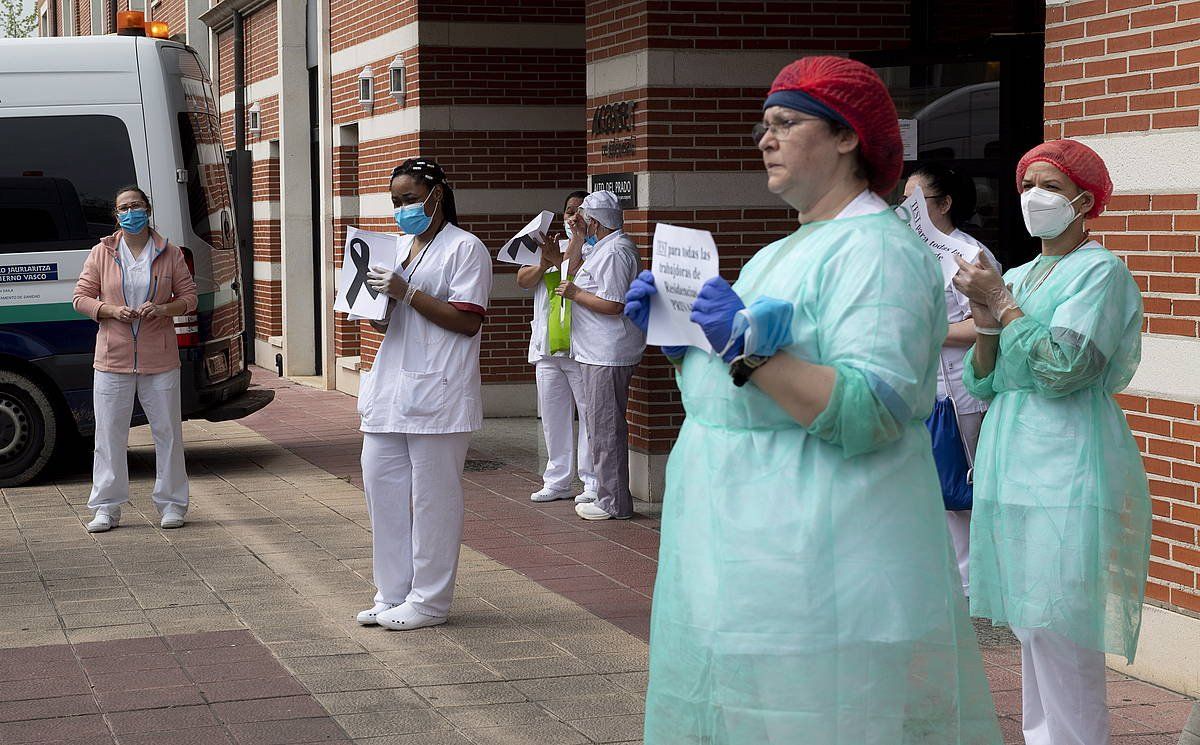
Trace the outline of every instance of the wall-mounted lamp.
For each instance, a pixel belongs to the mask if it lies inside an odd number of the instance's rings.
[[[359,102],[368,113],[373,109],[374,89],[373,70],[368,66],[363,68],[358,77],[359,87]]]
[[[405,97],[405,68],[404,61],[401,56],[397,55],[389,65],[389,94],[397,101],[399,105],[403,106]]]
[[[261,132],[261,107],[258,102],[254,102],[248,109],[249,131],[256,135]]]

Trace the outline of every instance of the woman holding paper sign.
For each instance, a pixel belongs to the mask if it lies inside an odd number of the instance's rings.
[[[949,330],[941,349],[938,373],[938,401],[949,398],[954,411],[968,463],[973,464],[981,425],[987,405],[970,394],[963,385],[962,376],[963,359],[969,346],[974,343],[976,335],[975,324],[968,299],[950,283],[944,289]],[[977,246],[992,266],[1000,266],[992,253],[981,243],[964,231],[961,226],[974,215],[977,197],[973,179],[943,163],[929,162],[917,166],[906,182],[904,196],[907,200],[919,188],[923,194],[932,225],[944,234]],[[969,596],[969,538],[971,509],[946,510],[945,514],[961,578],[964,595]]]
[[[584,485],[584,492],[576,498],[582,501],[594,501],[596,485],[583,415],[583,386],[578,362],[572,356],[570,338],[571,316],[567,301],[552,293],[561,282],[563,258],[558,235],[547,235],[541,244],[540,264],[521,267],[517,273],[517,286],[534,292],[529,361],[534,364],[540,415],[548,457],[543,477],[543,488],[530,495],[533,502],[548,502],[571,497],[570,488],[575,476],[577,459],[579,476]],[[570,237],[572,220],[588,193],[577,191],[568,195],[564,208],[564,224]],[[576,439],[574,424],[577,409],[581,412],[579,432]]]
[[[1084,221],[1102,213],[1114,189],[1102,158],[1084,144],[1062,139],[1037,146],[1019,161],[1016,178],[1026,228],[1043,243],[1040,257],[1001,276],[994,268],[963,263],[954,283],[971,301],[977,323],[977,341],[965,359],[964,380],[971,394],[992,402],[981,432],[975,475],[971,568],[973,614],[1011,627],[1022,644],[1023,726],[1027,745],[1103,745],[1110,741],[1105,689],[1105,651],[1133,661],[1139,634],[1150,545],[1151,503],[1141,457],[1115,395],[1131,381],[1140,359],[1143,308],[1140,292],[1125,263],[1090,237]]]
[[[480,239],[458,227],[453,195],[443,170],[434,161],[416,158],[392,170],[390,185],[395,220],[401,231],[395,267],[372,267],[366,284],[394,299],[384,320],[385,335],[370,372],[363,375],[358,405],[364,436],[362,458],[364,488],[372,524],[375,605],[356,616],[359,623],[397,629],[412,629],[444,623],[452,600],[464,515],[461,477],[471,432],[482,427],[479,331],[483,322],[491,287],[491,258]]]
[[[693,305],[692,320],[700,325],[716,354],[692,348],[665,349],[675,360],[687,418],[667,465],[659,571],[654,593],[645,735],[647,745],[814,743],[825,745],[999,745],[1002,740],[949,544],[924,420],[933,406],[938,354],[947,329],[941,274],[930,251],[882,200],[901,176],[902,150],[894,106],[882,81],[864,64],[843,58],[811,57],[783,68],[763,105],[763,122],[753,132],[767,171],[767,187],[799,212],[800,230],[762,249],[745,265],[733,287],[718,277],[707,282]],[[644,272],[626,296],[626,313],[647,325],[654,277]]]
[[[572,352],[580,364],[584,395],[584,413],[596,481],[595,501],[577,500],[576,512],[583,520],[629,519],[634,513],[629,485],[626,409],[629,385],[645,346],[644,332],[622,315],[625,293],[638,271],[640,260],[635,244],[622,232],[623,216],[617,197],[607,190],[589,193],[568,223],[572,233],[566,260],[569,267],[579,266],[574,280],[564,281],[555,288],[555,294],[572,302]]]

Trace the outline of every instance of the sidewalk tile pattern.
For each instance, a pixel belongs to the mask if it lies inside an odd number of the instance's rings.
[[[132,432],[132,499],[117,530],[92,536],[84,531],[88,488],[86,460],[51,483],[0,492],[0,727],[0,743],[50,741],[81,743],[256,743],[333,742],[398,745],[639,742],[646,680],[646,638],[657,547],[657,521],[586,523],[574,518],[570,503],[531,504],[527,496],[540,481],[527,465],[506,462],[502,447],[472,452],[467,475],[467,536],[450,623],[404,633],[357,626],[352,614],[371,602],[370,532],[360,484],[354,398],[275,380],[255,371],[280,392],[275,404],[242,423],[189,422],[185,427],[193,497],[187,528],[160,531],[147,498],[153,482],[152,449],[145,427]],[[1173,744],[1193,702],[1183,697],[1113,673],[1110,694],[1117,745]],[[1008,743],[1019,743],[1019,655],[1006,638],[983,633],[987,666]]]

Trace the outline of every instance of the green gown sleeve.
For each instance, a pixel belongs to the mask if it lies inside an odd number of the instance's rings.
[[[1009,323],[1001,334],[995,370],[988,380],[993,391],[1027,389],[1047,398],[1059,398],[1096,384],[1105,373],[1132,315],[1140,311],[1140,297],[1123,266],[1113,262],[1094,267],[1083,273],[1065,289],[1063,300],[1054,308],[1048,322],[1028,314]],[[972,373],[963,377],[973,395],[972,383],[979,384]]]
[[[811,434],[842,448],[845,458],[868,453],[899,439],[909,421],[927,418],[934,400],[937,352],[947,332],[944,295],[933,259],[927,253],[890,251],[882,237],[861,232],[848,237],[862,242],[862,246],[835,254],[822,269],[815,311],[818,317],[820,354],[818,364],[828,365],[836,371],[835,386],[828,405],[807,429]]]
[[[973,363],[976,346],[972,345],[964,358],[962,369],[962,380],[966,390],[973,397],[982,401],[990,401],[997,395],[993,385],[995,371],[982,378],[976,375]]]

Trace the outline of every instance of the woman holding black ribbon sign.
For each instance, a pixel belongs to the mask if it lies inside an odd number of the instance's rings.
[[[556,235],[547,235],[540,246],[540,263],[521,267],[517,274],[517,285],[525,290],[533,290],[533,314],[528,359],[535,367],[539,411],[547,452],[547,463],[543,476],[543,488],[530,495],[533,502],[549,502],[572,497],[570,490],[578,466],[578,474],[584,485],[583,500],[595,499],[596,482],[582,413],[577,438],[574,428],[576,410],[583,411],[583,388],[580,366],[573,356],[570,337],[571,321],[570,303],[553,292],[567,278],[562,275],[564,257]],[[571,235],[570,220],[574,217],[587,194],[584,190],[568,194],[564,207],[563,217],[568,239]]]
[[[399,242],[396,267],[373,266],[367,275],[366,286],[393,298],[387,317],[376,325],[387,330],[370,372],[363,375],[358,406],[364,434],[362,465],[365,492],[372,524],[374,580],[378,590],[373,607],[358,614],[359,623],[397,629],[412,629],[444,623],[452,600],[463,522],[461,477],[471,432],[482,427],[479,331],[485,316],[492,278],[491,258],[480,239],[458,227],[453,193],[440,166],[428,159],[409,159],[392,171],[390,187],[396,223],[404,234]]]

